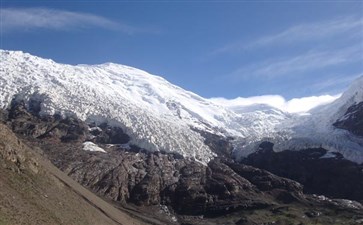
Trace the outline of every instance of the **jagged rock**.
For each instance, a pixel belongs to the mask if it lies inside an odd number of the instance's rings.
[[[260,146],[260,150],[255,153],[251,154],[241,162],[249,165],[269,171],[279,176],[286,177],[296,181],[304,185],[304,193],[321,194],[335,198],[344,198],[361,201],[363,200],[363,165],[359,165],[353,162],[344,159],[341,154],[335,154],[331,153],[332,157],[328,158],[323,157],[328,151],[322,148],[308,149],[297,151],[290,151],[274,152],[271,145],[265,145]]]
[[[95,140],[95,142],[103,144],[124,144],[129,142],[130,140],[129,136],[123,132],[122,128],[110,126],[106,123],[103,123],[98,126],[93,125],[92,124],[90,133],[93,135],[93,138],[90,138]]]
[[[304,212],[306,213],[304,214],[310,218],[320,217],[319,216],[323,213],[316,211],[310,211],[308,212]]]
[[[231,140],[233,140],[233,138],[229,137],[225,138],[202,130],[194,128],[191,128],[201,134],[205,139],[205,144],[210,147],[211,150],[218,155],[218,157],[222,158],[229,159],[232,157],[233,147]]]
[[[8,119],[8,111],[2,110],[0,110],[0,122],[2,123],[6,123],[6,122]]]
[[[85,128],[87,127],[84,123],[77,119],[72,117],[63,118],[57,115],[53,116],[49,116],[41,117],[37,114],[32,114],[27,108],[24,102],[13,102],[8,114],[9,119],[11,123],[12,128],[16,133],[37,138],[53,137],[60,140],[64,142],[76,141],[80,138],[84,139],[84,134],[85,136],[87,130]]]
[[[337,121],[333,124],[335,127],[347,130],[351,132],[356,135],[363,136],[363,102],[360,102],[360,103],[353,105],[349,107],[343,118]]]

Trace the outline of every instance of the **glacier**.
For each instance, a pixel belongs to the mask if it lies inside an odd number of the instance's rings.
[[[358,162],[363,162],[363,139],[345,131],[332,127],[333,122],[344,116],[347,108],[353,104],[363,101],[363,78],[354,83],[352,87],[333,103],[313,109],[306,115],[291,114],[270,106],[260,104],[230,108],[218,104],[172,84],[163,78],[132,67],[111,63],[96,65],[70,65],[57,63],[49,59],[45,59],[18,51],[0,50],[0,108],[8,108],[14,98],[28,102],[34,99],[41,102],[40,115],[51,115],[58,114],[64,116],[71,115],[90,123],[101,123],[106,122],[111,125],[121,127],[131,138],[130,143],[151,151],[177,152],[185,157],[206,163],[216,155],[204,143],[204,139],[197,130],[201,130],[227,137],[234,137],[235,157],[243,157],[256,150],[259,143],[263,140],[269,140],[275,143],[275,151],[281,151],[287,149],[299,149],[309,147],[323,147],[331,151],[341,152],[347,159]]]

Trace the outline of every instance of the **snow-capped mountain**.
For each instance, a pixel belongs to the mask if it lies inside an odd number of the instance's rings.
[[[289,127],[292,133],[289,140],[278,142],[277,149],[281,150],[289,148],[298,149],[309,147],[322,147],[332,152],[339,152],[343,154],[345,158],[358,162],[363,162],[363,138],[355,135],[348,131],[343,129],[337,129],[334,125],[335,122],[345,119],[347,111],[350,107],[355,105],[363,101],[363,77],[360,77],[352,83],[348,90],[344,92],[342,96],[330,104],[324,105],[311,110],[309,115],[300,116],[290,122]]]
[[[26,101],[35,100],[41,102],[40,114],[45,115],[51,114],[74,115],[84,121],[100,123],[105,122],[111,125],[121,127],[131,138],[131,143],[152,151],[178,152],[184,156],[193,158],[202,162],[207,162],[215,155],[204,143],[204,138],[195,130],[197,129],[235,138],[236,156],[243,156],[253,151],[257,143],[264,139],[273,140],[276,144],[276,149],[281,150],[298,147],[322,145],[330,150],[340,151],[343,155],[352,160],[362,162],[363,154],[362,139],[332,126],[335,121],[343,116],[347,108],[355,102],[363,101],[362,93],[355,94],[353,89],[362,90],[362,82],[354,86],[337,101],[316,111],[312,112],[310,116],[301,116],[287,113],[267,105],[258,105],[233,108],[227,108],[174,85],[162,78],[132,67],[110,63],[98,65],[66,65],[18,51],[12,51],[0,50],[0,108],[7,108],[14,98],[21,99]],[[328,133],[334,134],[332,138],[326,138]]]

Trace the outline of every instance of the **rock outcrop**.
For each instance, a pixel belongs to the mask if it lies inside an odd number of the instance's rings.
[[[259,151],[248,156],[242,162],[251,166],[269,171],[274,174],[294,180],[304,185],[304,192],[314,194],[325,195],[334,198],[346,198],[363,202],[363,166],[350,161],[343,158],[342,154],[331,152],[328,153],[324,148],[306,149],[298,151],[291,151],[273,152],[273,143],[261,143]]]
[[[348,109],[343,118],[335,122],[334,125],[335,127],[347,130],[356,135],[363,136],[363,101],[359,103],[354,105],[348,108]]]

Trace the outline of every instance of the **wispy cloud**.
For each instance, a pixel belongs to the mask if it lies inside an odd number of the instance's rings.
[[[337,91],[342,91],[341,88],[349,86],[354,80],[360,78],[358,77],[363,77],[363,73],[360,73],[356,74],[339,74],[341,75],[333,74],[329,77],[331,78],[324,78],[324,79],[314,83],[311,87],[317,91],[329,90],[330,91],[338,89]]]
[[[303,54],[287,58],[275,59],[268,59],[264,61],[239,68],[230,74],[230,78],[237,80],[254,77],[257,78],[270,79],[283,76],[291,76],[315,70],[347,64],[363,60],[362,50],[363,52],[362,45],[356,45],[354,46],[348,47],[337,50],[313,51],[309,51]]]
[[[93,28],[99,28],[118,31],[128,34],[132,34],[145,31],[147,30],[135,27],[97,15],[86,13],[44,8],[3,8],[0,12],[2,32],[6,33],[14,31],[27,31],[37,29],[47,29],[67,31],[69,30]]]
[[[286,100],[286,99],[279,95],[271,95],[255,96],[246,98],[240,97],[233,99],[217,98],[213,98],[209,100],[215,103],[227,107],[235,111],[241,111],[241,108],[257,104],[262,104],[269,105],[273,107],[277,108],[285,112],[294,113],[305,113],[314,108],[318,106],[324,105],[332,102],[341,96],[341,94],[333,95],[312,96],[300,98],[294,98],[290,100]]]
[[[244,40],[229,44],[215,50],[210,55],[217,55],[225,53],[236,52],[248,49],[270,46],[278,46],[291,44],[295,44],[300,42],[321,40],[328,37],[333,37],[341,35],[345,35],[349,32],[353,31],[354,35],[352,33],[351,37],[357,37],[362,38],[363,20],[361,17],[349,16],[351,17],[344,17],[328,21],[311,23],[296,25],[288,28],[282,31],[272,34],[264,36],[252,41],[248,41]]]

